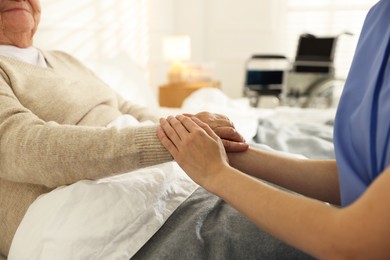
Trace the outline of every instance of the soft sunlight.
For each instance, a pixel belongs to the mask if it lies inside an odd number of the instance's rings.
[[[35,45],[44,49],[58,49],[67,51],[79,58],[83,60],[96,60],[113,57],[124,52],[128,53],[136,63],[143,67],[147,66],[149,45],[148,32],[148,0],[99,0],[73,1],[71,6],[67,0],[41,0],[43,10],[41,24],[37,34]]]

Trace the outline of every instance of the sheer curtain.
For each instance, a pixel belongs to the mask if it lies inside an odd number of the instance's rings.
[[[376,0],[317,0],[313,1],[299,0],[287,0],[287,15],[286,36],[288,44],[288,52],[290,57],[294,59],[297,46],[299,35],[303,33],[308,33],[320,36],[335,36],[339,35],[338,43],[336,47],[335,60],[336,75],[340,77],[346,77],[353,55],[362,25],[366,14],[370,7],[378,1]],[[347,32],[354,34],[351,36],[347,36],[342,33]]]
[[[149,25],[148,4],[149,0],[41,0],[42,10],[42,16],[41,23],[36,36],[34,44],[38,47],[45,49],[58,49],[66,51],[83,60],[102,60],[106,58],[114,57],[124,52],[131,56],[134,61],[142,67],[146,68],[149,58]]]

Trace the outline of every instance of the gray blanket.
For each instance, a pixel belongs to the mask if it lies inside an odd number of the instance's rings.
[[[202,188],[198,188],[173,214],[162,227],[144,246],[132,259],[136,260],[155,259],[174,259],[193,260],[210,259],[214,260],[243,259],[313,259],[313,258],[298,250],[291,247],[258,228],[252,223],[222,200],[206,191]]]

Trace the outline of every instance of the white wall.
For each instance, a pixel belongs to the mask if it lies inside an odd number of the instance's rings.
[[[244,62],[254,53],[286,53],[283,47],[285,19],[285,7],[286,0],[269,1],[265,0],[245,0],[241,1],[233,0],[161,0],[151,2],[152,9],[161,17],[164,12],[170,13],[166,16],[165,29],[158,25],[152,28],[152,32],[160,34],[187,34],[191,36],[192,52],[192,62],[212,62],[215,66],[215,79],[221,81],[223,91],[231,97],[241,97],[244,78]],[[152,62],[154,83],[158,85],[165,81],[165,73],[167,66],[157,66],[166,62],[157,59],[161,57],[161,51],[155,45],[150,54],[156,58]],[[152,44],[162,45],[157,41],[152,41]],[[158,36],[150,39],[158,40]]]
[[[190,34],[192,43],[192,62],[212,62],[215,66],[215,79],[221,81],[223,91],[231,97],[241,97],[244,71],[244,62],[250,55],[255,53],[284,52],[282,43],[284,33],[280,33],[283,23],[284,11],[283,7],[286,0],[269,1],[265,0],[146,0],[41,0],[43,11],[42,20],[35,42],[36,46],[45,49],[59,49],[67,51],[84,61],[93,60],[100,60],[114,56],[122,51],[128,51],[132,49],[142,50],[132,54],[134,60],[147,71],[150,84],[156,94],[159,86],[166,82],[166,75],[169,65],[162,57],[162,40],[164,36],[175,34]],[[146,34],[134,29],[141,26],[146,26],[150,29]],[[147,12],[148,21],[140,21],[142,12]]]
[[[150,54],[149,59],[148,68],[150,75],[150,83],[157,96],[158,86],[166,82],[166,73],[170,65],[164,60],[162,50],[162,43],[164,36],[171,35],[176,33],[173,28],[175,17],[175,4],[174,0],[150,0],[149,9],[149,50]]]

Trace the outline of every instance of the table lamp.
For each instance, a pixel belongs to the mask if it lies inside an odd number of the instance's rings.
[[[163,53],[165,59],[171,62],[171,65],[168,71],[168,75],[167,75],[169,83],[176,83],[183,82],[185,78],[185,69],[183,65],[183,61],[189,60],[191,56],[190,36],[185,35],[180,35],[176,36],[169,36],[164,38],[163,43]]]

